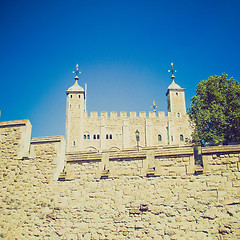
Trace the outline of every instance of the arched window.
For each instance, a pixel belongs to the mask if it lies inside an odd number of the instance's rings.
[[[72,95],[70,95],[70,98],[72,98]]]
[[[80,99],[80,94],[79,97]]]
[[[108,134],[106,134],[106,139],[108,139]]]
[[[100,135],[98,133],[97,138],[98,139],[100,139]]]
[[[90,135],[87,135],[87,139],[90,139]]]
[[[179,119],[181,115],[180,114],[179,112],[177,115],[177,116]]]
[[[86,139],[86,135],[84,135],[84,139]]]
[[[112,134],[110,134],[110,139],[112,139]]]
[[[176,92],[176,96],[178,96],[178,92]]]
[[[159,143],[161,140],[162,142],[162,137],[159,133],[158,138]]]
[[[73,146],[76,146],[76,142],[74,140],[73,142]]]
[[[94,133],[93,138],[94,139],[96,139],[96,135]]]
[[[181,133],[180,137],[180,141],[183,141],[183,135]]]

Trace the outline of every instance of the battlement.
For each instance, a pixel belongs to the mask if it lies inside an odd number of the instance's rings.
[[[32,126],[29,120],[20,120],[18,121],[14,121],[0,122],[0,135],[1,153],[1,157],[5,160],[35,160],[35,164],[43,163],[43,166],[47,166],[47,170],[43,167],[38,170],[49,179],[57,180],[64,167],[65,157],[65,140],[63,136],[39,137],[31,139],[31,134]]]
[[[223,164],[232,164],[236,171],[240,171],[240,145],[232,145],[198,148],[198,154],[194,149],[193,144],[188,146],[174,146],[170,147],[166,146],[150,148],[141,148],[140,152],[135,149],[129,149],[121,151],[106,151],[102,153],[80,152],[67,153],[66,156],[67,164],[82,163],[100,162],[100,165],[108,165],[107,169],[109,173],[109,177],[115,178],[121,176],[120,171],[125,176],[127,171],[129,175],[134,174],[129,171],[124,164],[122,166],[119,162],[129,161],[127,162],[139,162],[139,166],[138,176],[148,176],[148,170],[151,169],[151,176],[169,176],[174,175],[178,176],[200,174],[209,175],[210,173],[214,174],[221,169],[222,171],[227,172],[226,166],[215,166],[218,161],[219,165]],[[96,177],[101,179],[101,173],[96,169]],[[117,172],[113,170],[117,168]],[[119,165],[118,168],[114,165]],[[109,162],[111,162],[111,167],[109,163]],[[129,167],[131,168],[129,163]]]
[[[157,112],[149,111],[151,112],[119,112],[91,112],[89,113],[85,112],[84,115],[86,117],[94,119],[95,118],[137,118],[162,118],[166,117],[165,112],[161,111]]]

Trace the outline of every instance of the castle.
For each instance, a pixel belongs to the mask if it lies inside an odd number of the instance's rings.
[[[106,113],[98,117],[96,113],[92,113],[88,116],[86,110],[86,90],[78,85],[78,76],[76,75],[76,83],[67,92],[67,150],[64,136],[56,136],[31,138],[31,122],[27,120],[0,122],[0,239],[27,239],[120,240],[138,239],[155,240],[203,240],[240,239],[240,145],[196,147],[190,144],[184,144],[184,139],[190,135],[185,107],[184,90],[177,85],[172,74],[172,83],[167,90],[168,108],[168,117],[151,111],[148,117],[144,112],[137,117],[133,112],[129,117],[123,112],[119,117],[113,112],[109,118]]]
[[[111,112],[109,117],[108,112],[102,112],[100,117],[97,112],[92,112],[88,115],[86,107],[86,90],[78,84],[79,77],[78,76],[79,71],[77,66],[75,80],[75,84],[66,91],[67,95],[66,114],[66,130],[67,152],[86,151],[102,152],[108,150],[120,151],[124,149],[139,147],[161,146],[164,145],[183,145],[186,143],[186,139],[190,139],[191,131],[189,125],[189,119],[186,113],[185,98],[185,89],[180,87],[175,81],[173,66],[172,63],[172,82],[169,86],[166,93],[167,99],[168,112],[166,117],[164,112],[160,112],[156,113],[155,109],[147,116],[145,112],[140,112],[138,117],[136,112],[131,112],[129,117],[126,112],[121,112],[119,117],[116,112]],[[136,141],[136,132],[138,135],[138,141]]]

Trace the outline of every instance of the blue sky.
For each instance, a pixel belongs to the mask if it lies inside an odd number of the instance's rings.
[[[171,81],[168,70],[172,61],[177,70],[176,81],[181,87],[186,88],[186,103],[189,108],[191,97],[195,95],[196,85],[202,80],[212,75],[219,75],[225,73],[239,81],[240,73],[240,49],[239,45],[240,33],[239,29],[240,23],[240,0],[212,1],[192,1],[184,0],[178,1],[144,0],[100,1],[92,0],[84,1],[78,0],[38,1],[1,1],[0,10],[0,24],[1,28],[0,49],[0,60],[1,92],[0,97],[1,121],[29,119],[33,126],[32,136],[65,135],[65,118],[66,92],[67,88],[74,84],[74,76],[72,72],[78,62],[81,73],[79,84],[83,86],[88,83],[87,108],[88,112],[95,111],[128,111],[151,111],[152,101],[156,101],[158,111],[166,111],[166,90]]]

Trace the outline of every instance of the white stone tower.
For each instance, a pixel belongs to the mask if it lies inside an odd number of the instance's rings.
[[[185,94],[185,89],[180,87],[178,84],[176,84],[174,80],[175,80],[174,72],[176,72],[173,68],[173,63],[171,63],[172,69],[172,70],[168,70],[172,72],[172,77],[171,75],[172,82],[169,86],[166,94],[167,98],[167,101],[168,113],[175,113],[177,117],[178,117],[183,114],[185,115],[186,113]]]
[[[76,74],[75,79],[75,84],[72,86],[66,91],[67,95],[66,116],[66,143],[67,141],[66,151],[69,152],[79,150],[81,150],[81,148],[83,140],[83,135],[84,113],[86,110],[86,95],[85,91],[78,83],[79,78],[78,75],[80,73],[78,69],[78,63],[76,66],[76,71],[73,72]]]
[[[168,140],[168,144],[170,145],[178,143],[179,139],[175,136],[179,134],[180,140],[180,141],[184,141],[183,136],[189,135],[188,126],[188,122],[186,113],[185,94],[185,89],[180,87],[179,85],[174,82],[175,78],[174,73],[177,71],[173,69],[173,63],[171,63],[172,69],[168,71],[172,73],[171,77],[172,81],[172,82],[169,86],[166,94],[167,98],[168,117],[167,128]]]

